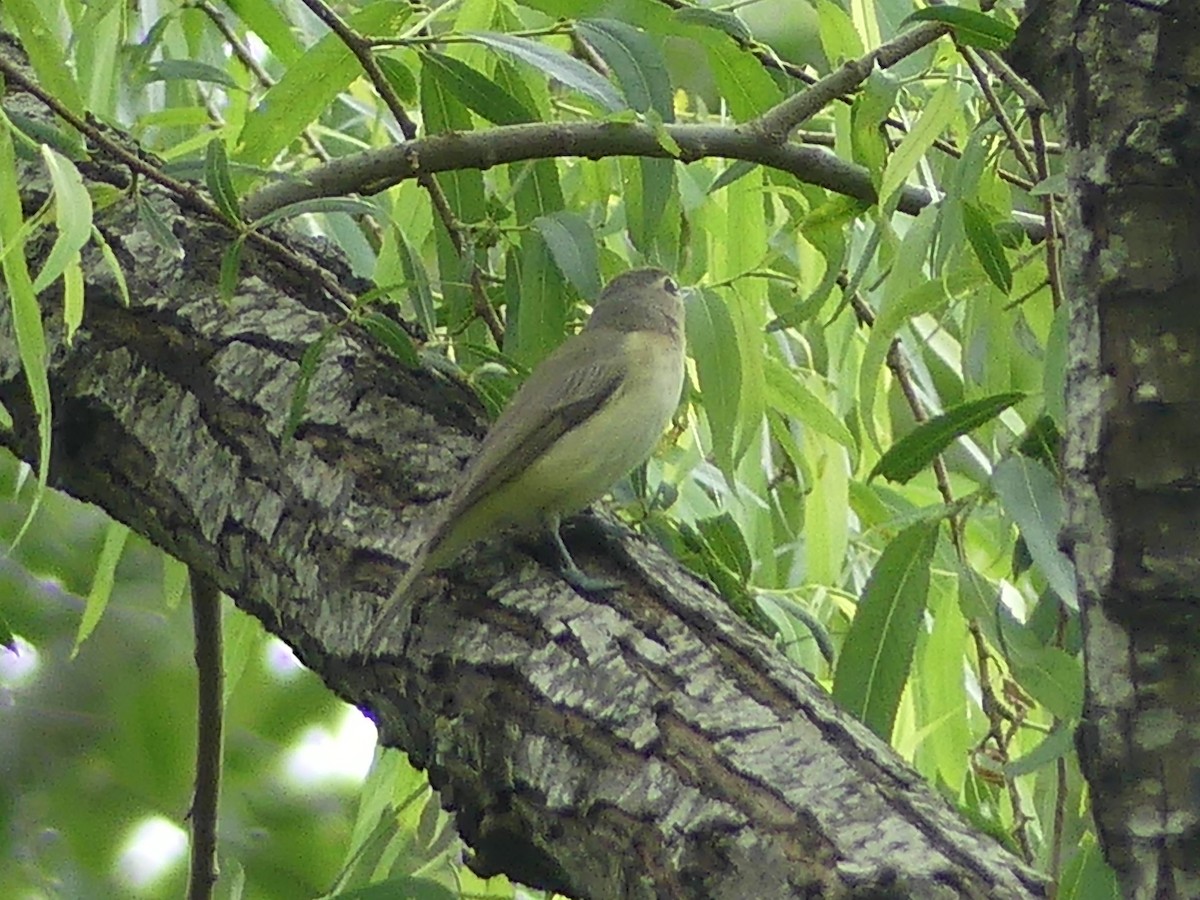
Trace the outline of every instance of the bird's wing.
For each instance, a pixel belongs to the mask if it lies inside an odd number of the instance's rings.
[[[477,501],[527,469],[562,435],[593,415],[611,398],[625,378],[626,368],[621,354],[609,352],[607,358],[599,357],[594,349],[598,331],[584,331],[570,339],[537,366],[489,431],[479,451],[468,466],[464,480],[452,496],[447,513],[451,516],[474,505]]]

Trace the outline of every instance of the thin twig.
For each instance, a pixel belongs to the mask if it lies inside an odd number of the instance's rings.
[[[223,732],[223,659],[220,593],[213,582],[192,569],[190,573],[194,626],[194,655],[197,671],[197,740],[194,795],[189,815],[192,833],[191,860],[188,893],[189,900],[210,900],[218,876],[217,855],[217,822],[221,777]]]
[[[827,105],[855,88],[869,77],[875,67],[886,68],[906,58],[949,32],[949,27],[938,23],[924,23],[906,32],[855,60],[848,61],[835,71],[804,90],[784,100],[744,126],[768,142],[781,143],[797,128]]]
[[[417,127],[376,59],[370,42],[356,32],[322,0],[301,0],[343,43],[357,59],[364,73],[393,117],[406,140],[411,141],[417,137]],[[457,254],[471,269],[470,281],[476,314],[485,322],[497,346],[503,346],[504,330],[492,307],[477,271],[478,266],[470,254],[469,242],[464,238],[461,227],[441,187],[431,173],[422,171],[416,174],[416,179],[429,195],[434,208],[447,231]]]
[[[1060,264],[1060,247],[1057,217],[1053,194],[1047,191],[1042,197],[1042,206],[1044,225],[1046,265],[1054,309],[1060,308],[1064,300]],[[1030,129],[1034,140],[1038,179],[1044,181],[1048,176],[1048,158],[1045,146],[1045,137],[1042,125],[1044,109],[1029,110]]]
[[[130,150],[109,136],[106,130],[79,116],[25,75],[19,68],[0,58],[0,70],[6,79],[33,96],[117,162],[169,191],[183,207],[199,213],[210,220],[230,227],[223,213],[193,185],[166,175],[150,157]],[[332,274],[306,256],[295,253],[283,244],[260,231],[252,229],[243,233],[246,241],[263,250],[294,272],[316,282],[343,311],[349,313],[357,302],[356,297],[344,288]]]
[[[1007,137],[1009,147],[1018,161],[1031,179],[1036,178],[1037,169],[1035,164],[1001,102],[993,89],[987,72],[969,47],[959,46],[960,53],[971,71],[981,92],[987,101],[996,119]]]
[[[194,5],[206,15],[225,39],[232,53],[251,74],[260,85],[266,88],[274,86],[275,80],[261,65],[248,48],[242,42],[222,12],[206,0],[195,0]],[[302,136],[315,157],[326,163],[332,158],[320,142],[311,126],[306,126],[302,132]]]

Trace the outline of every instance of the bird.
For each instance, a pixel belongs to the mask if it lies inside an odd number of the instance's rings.
[[[586,507],[649,457],[679,405],[685,376],[684,305],[680,287],[670,274],[659,268],[636,268],[616,276],[603,289],[584,328],[564,342],[535,367],[489,430],[446,502],[434,511],[412,564],[390,596],[367,641],[370,647],[395,618],[397,603],[421,579],[453,563],[471,545],[495,535],[546,532],[556,550],[561,577],[582,592],[609,590],[620,584],[588,576],[576,564],[558,532],[562,518]]]

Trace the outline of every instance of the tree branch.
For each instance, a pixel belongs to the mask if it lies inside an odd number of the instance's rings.
[[[676,158],[662,143],[655,128],[638,123],[541,123],[498,127],[482,131],[447,133],[348,156],[306,172],[302,181],[274,182],[247,198],[243,208],[252,219],[299,200],[358,192],[373,194],[425,172],[491,168],[502,164],[561,157],[602,158],[620,156]],[[795,175],[798,179],[870,203],[878,200],[867,169],[845,162],[822,148],[789,143],[770,145],[744,126],[680,124],[664,126],[666,132],[679,148],[678,160],[687,163],[714,157],[754,162]],[[925,189],[909,185],[901,189],[898,210],[914,216],[936,199]],[[1041,240],[1043,223],[1040,217],[1017,212],[1014,217],[1034,240]]]
[[[211,582],[192,572],[191,582],[194,628],[194,652],[197,671],[197,742],[194,796],[189,815],[192,823],[191,861],[188,894],[189,900],[210,900],[218,876],[217,855],[217,823],[222,765],[224,688],[222,624],[220,593]]]

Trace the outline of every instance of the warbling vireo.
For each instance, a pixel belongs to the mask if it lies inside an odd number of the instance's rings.
[[[452,563],[462,551],[480,540],[504,533],[547,531],[558,552],[563,578],[583,590],[606,589],[616,585],[586,576],[573,561],[559,534],[560,519],[599,498],[627,473],[648,458],[677,407],[683,386],[685,357],[683,304],[678,286],[669,274],[653,267],[623,272],[605,287],[586,326],[538,364],[489,431],[448,500],[434,515],[415,560],[389,600],[389,608],[420,578]],[[392,617],[386,610],[372,631],[372,643]]]

